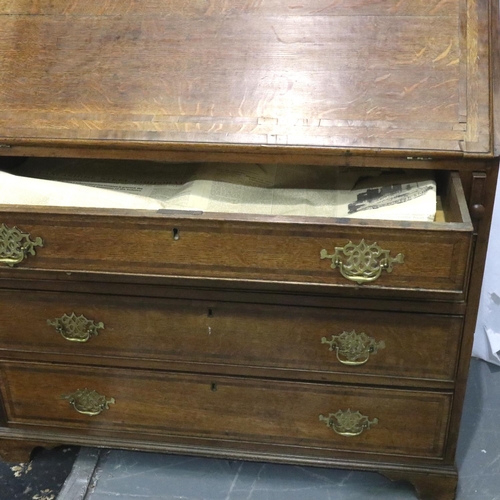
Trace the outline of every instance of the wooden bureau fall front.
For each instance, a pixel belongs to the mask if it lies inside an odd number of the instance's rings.
[[[225,0],[63,1],[7,0],[0,7],[0,171],[16,175],[27,158],[64,159],[107,162],[118,172],[122,161],[142,172],[146,161],[175,163],[180,171],[188,164],[226,164],[229,169],[251,164],[351,169],[431,172],[436,181],[440,212],[434,221],[396,220],[192,211],[66,207],[0,201],[0,456],[7,460],[25,460],[34,447],[77,444],[379,471],[393,479],[411,480],[422,499],[453,500],[457,481],[454,460],[497,178],[499,149],[499,9],[496,0],[381,0],[229,2]]]

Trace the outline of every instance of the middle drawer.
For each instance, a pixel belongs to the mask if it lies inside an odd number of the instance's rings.
[[[274,377],[303,378],[310,380],[334,380],[340,374],[396,378],[398,384],[415,384],[411,380],[453,381],[462,326],[462,318],[458,316],[393,312],[236,303],[199,300],[165,299],[50,292],[37,292],[27,295],[25,291],[0,291],[0,350],[5,358],[15,351],[86,357],[85,363],[99,363],[98,357],[108,358],[107,363],[133,362],[141,366],[145,361],[159,363],[162,369],[184,370],[203,369],[225,373],[269,369]]]

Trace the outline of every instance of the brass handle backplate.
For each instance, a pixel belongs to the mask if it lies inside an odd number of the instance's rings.
[[[344,365],[355,366],[365,364],[369,359],[371,354],[375,353],[380,349],[385,348],[385,341],[376,342],[374,338],[370,337],[363,332],[358,333],[354,330],[350,332],[343,331],[340,335],[332,335],[331,341],[324,337],[321,340],[322,344],[330,344],[330,351],[335,350],[338,361]]]
[[[28,255],[36,255],[35,247],[43,247],[43,241],[39,236],[32,240],[30,234],[20,231],[17,227],[9,228],[4,224],[0,224],[0,264],[3,264],[12,267],[20,263],[28,257]]]
[[[54,327],[58,333],[60,333],[66,340],[74,342],[86,342],[93,336],[97,336],[99,333],[98,329],[104,329],[104,324],[101,322],[95,323],[94,321],[86,319],[83,315],[77,316],[74,312],[69,316],[66,314],[59,318],[52,320],[47,320],[47,324]]]
[[[61,398],[68,400],[71,406],[79,413],[90,416],[96,416],[106,409],[109,409],[109,404],[115,404],[115,399],[111,398],[107,399],[106,396],[99,394],[95,390],[83,389],[84,390],[79,389],[72,393],[67,395],[62,395]]]
[[[346,437],[353,437],[358,436],[362,433],[378,423],[377,417],[370,421],[368,417],[363,415],[359,411],[353,412],[349,409],[345,411],[339,410],[335,413],[331,413],[326,417],[322,415],[319,416],[319,420],[323,422],[335,432],[340,435]]]
[[[334,269],[338,268],[344,277],[359,284],[372,282],[379,278],[384,269],[388,272],[392,272],[394,263],[404,263],[404,256],[401,252],[395,257],[390,256],[390,250],[383,250],[376,242],[368,245],[363,238],[360,243],[356,245],[350,241],[343,247],[335,247],[335,252],[329,255],[326,249],[321,250],[320,255],[320,259],[329,259],[332,261],[331,268]]]

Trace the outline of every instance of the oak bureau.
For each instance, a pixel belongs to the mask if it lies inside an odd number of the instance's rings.
[[[379,471],[392,479],[412,481],[422,499],[453,500],[457,481],[454,460],[495,191],[500,149],[499,100],[498,2],[491,0],[272,0],[262,1],[230,0],[4,0],[0,5],[0,169],[15,174],[26,158],[110,161],[118,170],[121,162],[207,163],[304,165],[309,167],[411,169],[434,172],[442,209],[435,221],[421,222],[318,217],[35,206],[0,202],[0,457],[14,461],[26,460],[34,447],[78,444]]]

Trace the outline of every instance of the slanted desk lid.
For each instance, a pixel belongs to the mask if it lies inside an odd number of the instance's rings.
[[[145,142],[157,149],[179,147],[200,151],[223,147],[225,151],[256,151],[263,146],[281,153],[291,146],[300,146],[310,154],[341,153],[347,150],[484,155],[492,155],[489,62],[489,0],[308,0],[300,3],[291,0],[239,1],[213,0],[133,0],[105,2],[101,0],[4,0],[0,7],[0,143],[10,145],[49,145],[139,147]]]

